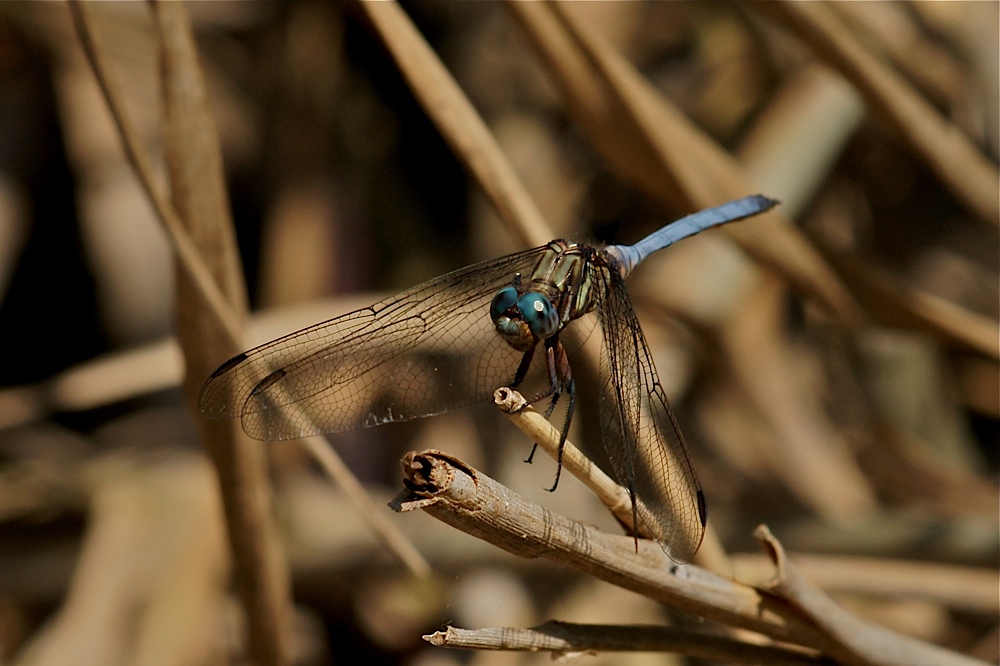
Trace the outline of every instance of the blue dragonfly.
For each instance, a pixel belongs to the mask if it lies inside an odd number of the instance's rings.
[[[603,442],[617,479],[630,491],[635,512],[673,561],[689,562],[701,543],[707,518],[705,502],[682,435],[662,387],[623,280],[649,255],[702,230],[765,212],[778,202],[758,194],[704,210],[666,225],[634,245],[598,246],[561,240],[468,266],[431,280],[372,305],[268,342],[226,361],[209,377],[200,394],[200,410],[210,418],[239,418],[247,435],[261,440],[279,440],[351,430],[438,414],[489,398],[497,387],[537,388],[535,400],[550,399],[546,417],[550,417],[561,395],[566,395],[566,412],[559,445],[560,456],[574,410],[575,386],[567,348],[559,338],[566,327],[593,312],[602,331],[600,417]]]

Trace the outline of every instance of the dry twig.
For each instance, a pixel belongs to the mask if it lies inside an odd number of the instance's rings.
[[[214,123],[207,113],[204,89],[184,6],[160,3],[153,6],[164,65],[163,81],[167,113],[167,152],[174,188],[173,201],[182,207],[188,217],[183,219],[154,180],[150,160],[140,145],[100,51],[85,3],[71,3],[76,26],[130,159],[174,246],[190,297],[179,296],[179,306],[188,311],[180,317],[182,328],[190,338],[182,346],[188,354],[188,396],[193,405],[203,376],[207,376],[213,364],[239,350],[241,316],[234,314],[234,307],[245,312],[245,293],[233,257],[232,229],[219,223],[228,216]],[[273,538],[275,530],[268,500],[270,495],[261,448],[238,434],[233,424],[217,423],[206,426],[211,432],[205,438],[219,477],[239,586],[248,615],[251,651],[263,664],[283,664],[288,659],[287,624],[289,617],[287,570]],[[208,254],[209,267],[197,243],[220,233],[230,239],[228,256],[220,252]],[[219,285],[225,284],[229,293],[221,295]]]
[[[671,652],[694,658],[733,663],[766,664],[774,666],[833,666],[834,660],[785,647],[757,645],[721,636],[714,636],[662,626],[611,625],[583,625],[553,621],[529,629],[501,628],[470,630],[451,627],[424,637],[433,646],[486,650],[531,651],[549,651],[558,654],[609,652]]]
[[[875,109],[894,124],[915,151],[962,202],[982,220],[993,225],[1000,225],[1000,176],[995,165],[979,152],[957,128],[947,122],[917,93],[900,77],[866,51],[834,12],[822,3],[775,2],[751,4],[754,10],[775,18],[801,38],[805,44],[848,79]]]
[[[978,665],[982,662],[865,622],[842,609],[812,585],[789,562],[776,539],[763,526],[756,533],[778,567],[777,581],[772,588],[775,598],[690,565],[672,566],[657,546],[643,539],[638,553],[631,550],[628,538],[611,536],[533,504],[456,459],[436,451],[408,454],[403,461],[405,488],[392,503],[397,511],[421,509],[454,527],[524,558],[544,557],[690,613],[814,649],[838,661],[858,665]],[[812,621],[807,621],[778,599],[783,596]]]
[[[440,520],[516,555],[529,558],[543,557],[687,612],[789,641],[813,647],[822,646],[822,639],[781,605],[754,590],[694,566],[673,564],[655,542],[640,539],[637,552],[632,538],[605,534],[594,527],[561,516],[528,501],[502,485],[451,457],[436,451],[428,451],[418,454],[410,453],[403,460],[406,489],[391,504],[396,511],[423,510]]]

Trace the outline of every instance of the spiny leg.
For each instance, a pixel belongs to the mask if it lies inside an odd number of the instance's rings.
[[[549,395],[553,396],[552,397],[544,415],[544,418],[548,421],[555,409],[562,393],[563,386],[559,385],[551,388],[549,392],[542,394],[536,397],[535,401],[543,399]],[[536,443],[525,462],[530,463],[537,448],[537,443]]]
[[[556,356],[557,350],[562,348],[558,341],[557,336],[553,336],[545,341],[546,353],[546,363],[548,371],[550,383],[549,390],[534,397],[531,402],[534,403],[551,395],[552,399],[544,415],[547,421],[553,412],[560,396],[562,389],[562,382],[559,375]],[[533,447],[528,457],[524,462],[531,463],[534,455],[537,449],[537,442]]]
[[[552,393],[552,398],[548,407],[544,415],[546,420],[549,420],[551,416],[554,411],[559,399],[561,395],[561,386],[559,391],[558,389]]]
[[[560,434],[560,438],[557,449],[557,470],[555,479],[551,488],[547,489],[551,492],[555,490],[558,485],[561,473],[563,454],[575,406],[575,382],[565,349],[561,344],[556,343],[561,378],[560,389],[553,400],[553,403],[564,388],[567,393],[569,399],[566,416]]]
[[[545,394],[538,396],[535,400],[540,400],[549,395],[553,396],[544,416],[546,420],[549,420],[556,407],[562,392],[563,382],[558,371],[556,354],[561,347],[557,340],[553,345],[546,341],[546,359],[550,382],[550,386],[549,391]]]

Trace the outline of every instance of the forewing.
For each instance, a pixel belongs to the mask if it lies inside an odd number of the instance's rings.
[[[230,359],[213,373],[203,388],[198,402],[203,413],[211,418],[239,417],[247,434],[258,439],[275,440],[365,427],[441,413],[488,397],[497,387],[511,384],[522,356],[495,333],[488,309],[497,290],[512,283],[517,272],[528,280],[545,246],[478,263],[439,277],[380,302],[274,340]],[[540,374],[540,361],[536,358],[531,374]]]
[[[600,398],[602,435],[608,455],[619,481],[630,491],[638,514],[671,559],[679,563],[690,562],[700,545],[704,533],[705,519],[704,499],[679,428],[672,413],[623,281],[617,270],[609,269],[599,255],[591,266],[591,275],[597,288],[597,310],[604,337],[601,366],[602,388]]]

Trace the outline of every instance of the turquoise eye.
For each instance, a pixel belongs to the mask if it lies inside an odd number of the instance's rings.
[[[555,310],[548,298],[538,292],[529,292],[517,298],[517,306],[523,318],[527,323],[533,335],[541,339],[547,339],[558,331],[559,319]]]
[[[490,316],[494,323],[509,309],[517,303],[518,295],[517,290],[511,286],[503,288],[497,292],[490,306]]]

